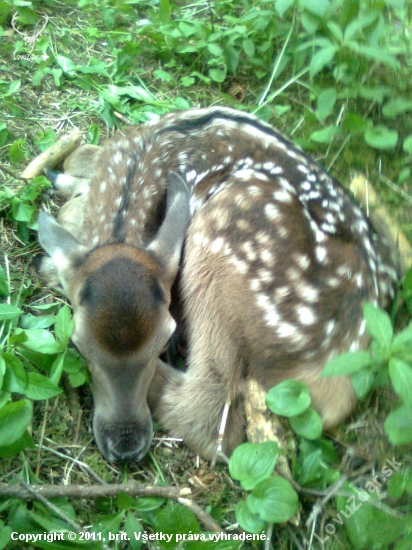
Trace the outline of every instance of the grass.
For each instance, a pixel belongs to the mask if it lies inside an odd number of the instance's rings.
[[[108,1],[46,2],[35,1],[24,3],[0,2],[1,45],[0,80],[0,173],[4,179],[0,188],[1,262],[11,293],[2,300],[22,309],[26,315],[40,313],[33,306],[51,306],[44,313],[56,319],[63,300],[40,285],[31,260],[40,251],[36,241],[36,211],[44,200],[57,207],[43,178],[29,188],[16,178],[30,161],[60,135],[79,126],[89,143],[95,143],[127,124],[141,122],[171,110],[198,106],[225,105],[256,113],[298,143],[345,184],[354,170],[366,173],[395,220],[412,241],[411,192],[411,55],[410,7],[399,1],[375,3],[349,1],[331,13],[319,11],[330,3],[303,1],[299,10],[287,1],[177,2]],[[135,480],[142,483],[191,487],[195,500],[226,528],[236,524],[235,507],[243,494],[230,478],[223,464],[213,469],[178,442],[164,440],[161,431],[146,462],[125,469],[105,463],[95,446],[91,431],[92,400],[88,385],[82,385],[85,371],[78,364],[61,378],[62,394],[35,400],[30,431],[34,446],[1,459],[0,482],[48,483],[53,485],[115,483]],[[367,474],[358,473],[357,482],[362,487],[389,457],[395,456],[406,467],[412,465],[411,446],[391,447],[382,425],[397,398],[391,389],[382,388],[369,395],[353,417],[332,436],[337,457],[325,469],[349,475],[368,466]],[[182,529],[184,533],[195,519],[180,506],[151,498],[129,500],[123,496],[92,501],[60,499],[52,502],[90,532]],[[1,521],[29,533],[58,528],[62,521],[42,502],[27,503],[11,499],[0,502]],[[319,548],[319,542],[304,525],[318,495],[303,495],[300,527],[275,527],[273,548]],[[4,322],[0,339],[5,353],[15,353],[27,371],[50,376],[57,356],[65,350],[29,359],[21,354],[16,335],[21,315]],[[27,43],[11,26],[11,16],[18,11],[18,29],[32,35],[46,13],[50,19],[31,51]],[[345,528],[340,526],[324,546],[329,550],[352,548]],[[335,499],[325,504],[316,532],[339,511]],[[21,542],[10,543],[0,536],[0,547],[21,548]],[[404,497],[398,503],[404,512],[410,510],[410,501]],[[111,542],[109,548],[129,548],[124,542]],[[243,548],[260,548],[258,543],[244,543]],[[186,548],[207,548],[194,542]],[[334,59],[325,60],[334,47]],[[396,131],[396,144],[389,142]],[[133,548],[147,547],[136,542]],[[341,39],[339,29],[348,35]],[[18,59],[31,54],[30,60]]]

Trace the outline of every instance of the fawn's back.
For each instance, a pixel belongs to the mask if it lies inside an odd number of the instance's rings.
[[[373,233],[363,213],[337,181],[271,127],[249,115],[227,109],[212,108],[170,114],[153,123],[121,130],[101,148],[81,149],[65,162],[71,176],[57,176],[54,187],[69,199],[60,215],[60,222],[77,244],[65,253],[59,243],[70,238],[55,231],[54,244],[46,243],[46,225],[40,225],[40,240],[51,257],[51,265],[44,264],[43,273],[50,282],[61,285],[74,306],[75,327],[73,340],[90,365],[96,409],[94,424],[96,438],[103,453],[111,460],[140,458],[150,444],[147,402],[165,427],[205,456],[212,456],[221,407],[230,399],[232,403],[226,439],[227,452],[243,439],[242,393],[245,379],[252,376],[267,389],[287,377],[299,378],[309,384],[313,402],[327,427],[336,424],[351,411],[356,401],[349,378],[319,379],[319,374],[327,361],[342,352],[364,348],[368,343],[362,312],[365,301],[382,305],[391,297],[396,271],[382,259],[383,244]],[[181,273],[182,304],[188,341],[187,372],[180,373],[158,359],[175,325],[169,314],[170,290],[176,274],[185,235]]]

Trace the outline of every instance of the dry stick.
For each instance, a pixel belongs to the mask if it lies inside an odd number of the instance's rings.
[[[56,166],[66,158],[79,146],[83,135],[79,129],[76,129],[71,132],[63,136],[58,140],[49,148],[38,156],[29,164],[21,175],[21,178],[30,179],[34,178],[41,174],[46,167],[54,168]]]
[[[404,275],[412,265],[412,248],[407,239],[399,227],[389,214],[385,207],[381,205],[378,197],[370,182],[362,175],[358,175],[351,180],[350,188],[353,193],[365,210],[377,232],[389,241],[394,250],[397,250],[399,257],[399,264],[401,275]]]
[[[72,527],[75,531],[79,532],[81,530],[82,526],[73,520],[52,503],[43,495],[36,491],[34,487],[26,483],[24,480],[20,479],[19,481],[22,487],[31,495],[32,499],[38,500],[44,504],[48,508],[57,516],[59,517]]]
[[[177,488],[158,486],[153,486],[134,483],[118,484],[108,484],[97,486],[79,485],[61,486],[45,484],[43,485],[31,485],[26,487],[22,487],[16,484],[4,483],[0,483],[0,496],[19,498],[25,500],[42,500],[42,498],[49,499],[59,497],[67,497],[93,500],[102,497],[106,497],[117,496],[121,491],[132,497],[140,497],[147,496],[164,498],[175,501],[183,505],[192,511],[205,527],[211,531],[219,533],[223,531],[222,527],[204,510],[198,504],[184,497],[192,492],[189,488]]]
[[[246,431],[248,440],[254,443],[259,443],[269,441],[275,441],[279,446],[279,448],[285,451],[287,447],[285,432],[278,416],[272,413],[266,406],[265,400],[267,392],[256,380],[249,378],[246,383],[245,397],[245,410],[247,422],[247,426]],[[284,454],[279,454],[276,465],[276,471],[283,477],[293,483],[293,480],[287,459]],[[296,526],[299,525],[299,512],[288,521]]]

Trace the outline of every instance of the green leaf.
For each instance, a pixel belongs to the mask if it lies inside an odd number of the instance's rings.
[[[1,265],[0,266],[0,296],[9,296],[9,288],[6,280],[5,273]]]
[[[296,0],[275,0],[275,9],[277,12],[280,18],[284,18],[283,17],[287,10],[288,10],[294,5],[295,1]]]
[[[403,141],[403,150],[410,155],[412,155],[412,134],[409,134]]]
[[[335,88],[327,88],[322,91],[319,95],[317,101],[317,109],[315,113],[318,120],[321,122],[326,118],[333,113],[335,104],[337,99],[337,93]]]
[[[391,355],[399,358],[407,362],[412,363],[412,323],[410,323],[407,328],[402,331],[394,336],[393,341],[391,347]]]
[[[60,67],[64,73],[71,75],[69,76],[74,76],[75,72],[76,65],[71,59],[56,53],[55,58],[57,63]]]
[[[401,407],[390,413],[384,424],[384,428],[389,437],[390,442],[395,445],[412,442],[412,419],[411,408],[402,405]]]
[[[0,304],[0,321],[13,319],[19,317],[23,312],[22,310],[10,304]]]
[[[366,130],[364,137],[367,144],[376,149],[383,150],[389,150],[395,148],[398,140],[398,133],[396,130],[392,130],[382,125],[378,125],[369,130]]]
[[[274,469],[279,451],[278,445],[272,441],[258,444],[250,443],[245,443],[237,447],[230,458],[229,465],[229,470],[232,478],[240,481],[242,487],[246,490],[251,490],[261,481],[271,476]]]
[[[359,351],[361,352],[349,352],[341,355],[327,363],[322,372],[320,377],[342,376],[354,373],[372,364],[373,360],[369,352]]]
[[[209,69],[209,75],[212,80],[216,82],[220,83],[224,81],[226,77],[226,73],[224,70],[213,68],[215,69]]]
[[[3,386],[2,390],[12,393],[24,393],[27,385],[27,375],[21,362],[14,354],[10,353],[3,353],[2,357],[6,365],[6,370],[4,375]]]
[[[32,372],[27,373],[27,379],[28,383],[25,392],[25,396],[33,400],[41,400],[50,398],[62,393],[62,390],[56,386],[46,377],[40,374]]]
[[[326,14],[330,6],[329,0],[300,0],[300,5],[307,10],[312,14],[322,19]]]
[[[66,355],[66,351],[65,353],[60,354],[53,364],[50,371],[50,379],[49,377],[50,382],[54,384],[56,387],[59,383],[63,372],[64,363]]]
[[[208,43],[207,46],[207,48],[212,55],[216,57],[222,56],[223,55],[223,51],[221,47],[218,44],[214,43]]]
[[[73,323],[72,318],[71,311],[68,305],[64,305],[57,314],[55,324],[54,326],[56,338],[63,347],[67,346],[73,329]]]
[[[124,529],[126,533],[129,538],[128,545],[133,550],[139,550],[142,546],[142,540],[136,540],[135,533],[137,534],[143,531],[142,525],[136,516],[132,511],[128,511],[126,518]]]
[[[322,466],[322,449],[317,449],[305,457],[300,467],[298,482],[303,485],[319,480],[324,469]]]
[[[320,143],[324,143],[328,144],[332,141],[333,137],[342,133],[342,128],[332,125],[320,130],[313,132],[310,136],[311,140]]]
[[[157,514],[155,527],[157,531],[173,535],[190,532],[195,533],[200,533],[201,531],[198,521],[192,512],[188,509],[180,505],[173,504],[169,501],[164,508]],[[165,548],[176,549],[176,538],[174,535],[169,543],[162,542]]]
[[[82,385],[86,382],[86,377],[84,373],[83,372],[79,372],[77,373],[73,373],[69,374],[69,380],[71,385],[76,388]]]
[[[256,50],[254,41],[250,39],[247,39],[243,41],[243,49],[246,55],[250,58],[254,57],[255,53]]]
[[[356,495],[354,491],[354,500],[343,497],[337,498],[337,510],[339,510],[337,520],[343,521],[350,540],[356,549],[388,548],[389,545],[400,537],[407,526],[409,519],[408,517],[401,518],[386,514],[383,510],[378,509],[372,506],[367,502],[362,502]],[[373,483],[366,485],[372,489]]]
[[[10,146],[9,153],[9,159],[11,163],[15,165],[19,163],[22,159],[26,157],[29,147],[28,141],[22,139],[18,139]]]
[[[367,394],[371,391],[374,385],[376,378],[376,374],[373,370],[365,368],[352,374],[352,384],[356,394],[357,398],[361,401],[365,398]]]
[[[6,548],[9,544],[11,540],[11,535],[13,531],[13,529],[9,526],[3,526],[0,531],[0,550],[2,550]]]
[[[294,380],[284,380],[269,391],[266,397],[266,404],[269,409],[276,414],[288,417],[301,414],[310,406],[311,400],[308,387],[304,383]]]
[[[404,361],[395,357],[391,357],[389,364],[389,374],[394,389],[401,398],[406,406],[411,409],[411,416],[412,414],[412,369],[410,365]]]
[[[0,447],[0,458],[4,458],[17,455],[19,453],[23,450],[27,448],[35,448],[35,444],[32,438],[26,430],[22,436],[12,443],[12,444]]]
[[[412,101],[404,98],[393,98],[388,101],[382,108],[382,114],[387,118],[394,118],[399,115],[412,110]]]
[[[25,399],[20,400],[6,405],[0,410],[0,447],[9,446],[20,438],[25,432],[31,421],[33,407],[31,402]]]
[[[36,207],[30,204],[25,201],[18,200],[13,201],[13,206],[12,211],[14,219],[17,221],[29,223],[32,220],[33,216],[37,209]]]
[[[2,356],[0,356],[0,389],[2,388],[4,375],[6,371],[6,365],[4,360]]]
[[[258,515],[263,520],[272,523],[282,523],[292,518],[298,510],[299,506],[298,495],[288,481],[282,477],[276,476],[267,479],[258,484],[247,498],[247,506],[252,513]]]
[[[322,421],[318,413],[311,407],[299,416],[293,416],[289,419],[291,427],[297,434],[310,440],[319,438],[322,433]]]
[[[388,313],[378,307],[368,303],[365,303],[363,310],[366,323],[366,330],[370,336],[374,339],[383,352],[389,356],[393,333],[392,324]]]
[[[237,503],[236,509],[236,519],[241,528],[250,533],[260,533],[267,528],[267,523],[260,518],[259,514],[255,514],[251,512],[246,502],[242,500]]]
[[[16,330],[16,334],[22,334],[26,336],[26,338],[22,345],[27,348],[44,354],[52,354],[59,353],[62,349],[60,345],[56,342],[51,332],[47,330],[43,329],[35,329],[33,330]]]
[[[311,60],[310,65],[310,77],[313,79],[315,75],[319,72],[328,64],[334,59],[335,55],[338,50],[337,46],[330,43],[333,45],[323,48],[314,55]]]

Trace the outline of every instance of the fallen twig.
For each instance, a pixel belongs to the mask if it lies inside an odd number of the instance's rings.
[[[31,179],[36,177],[42,173],[45,167],[53,168],[56,166],[66,158],[79,146],[83,135],[79,129],[76,129],[71,132],[63,136],[59,139],[49,148],[34,159],[26,168],[21,175],[21,178],[27,179]]]
[[[190,488],[185,488],[169,487],[146,485],[135,483],[95,485],[70,485],[66,486],[50,484],[22,486],[18,484],[0,483],[0,496],[5,497],[13,497],[25,500],[36,500],[49,499],[59,497],[67,497],[92,500],[103,497],[117,496],[121,491],[132,497],[159,497],[175,501],[190,509],[209,531],[220,533],[224,530],[211,516],[196,503],[185,497],[191,493]]]

